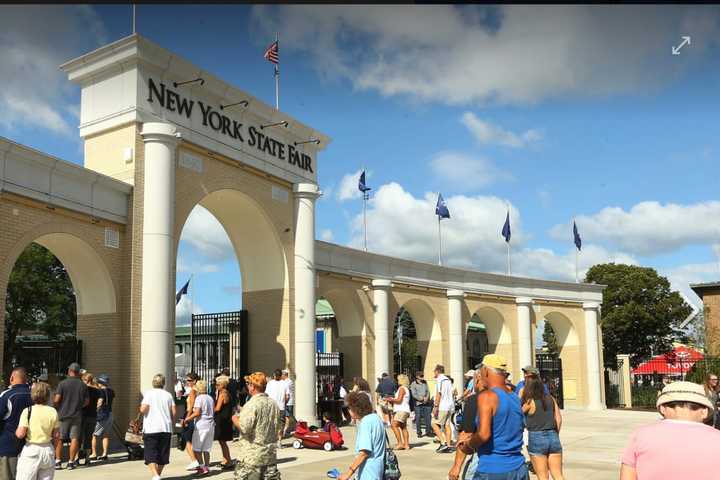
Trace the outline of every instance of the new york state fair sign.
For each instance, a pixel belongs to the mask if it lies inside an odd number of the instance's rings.
[[[148,78],[148,102],[158,104],[166,110],[177,114],[191,121],[195,115],[201,121],[201,125],[231,139],[232,141],[245,144],[269,155],[279,160],[284,161],[302,170],[313,174],[312,157],[304,153],[299,152],[293,145],[282,142],[261,131],[259,127],[243,124],[222,114],[218,109],[199,100],[189,100],[169,88],[162,82],[155,82],[152,78]]]

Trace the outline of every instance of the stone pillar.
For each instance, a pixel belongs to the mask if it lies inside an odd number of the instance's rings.
[[[375,334],[374,351],[375,374],[369,383],[373,384],[377,382],[376,378],[380,377],[381,373],[390,373],[390,350],[389,348],[391,339],[389,325],[389,291],[392,285],[391,280],[379,279],[372,280],[374,311],[374,332]]]
[[[527,297],[516,297],[517,313],[518,351],[518,357],[519,365],[513,370],[517,376],[518,382],[520,378],[520,373],[522,368],[529,365],[534,365],[534,349],[532,344],[531,325],[531,315],[530,310],[532,306],[533,300]]]
[[[296,216],[294,255],[294,281],[295,333],[294,337],[295,359],[294,369],[296,374],[295,388],[296,392],[296,418],[307,422],[312,425],[317,424],[316,411],[316,387],[315,334],[316,322],[315,317],[316,295],[315,246],[315,200],[321,195],[317,185],[309,183],[294,184]]]
[[[173,125],[152,121],[143,125],[141,134],[144,142],[144,174],[142,239],[141,342],[140,381],[142,390],[152,388],[152,377],[159,372],[166,376],[166,388],[172,389],[174,365],[174,301],[175,287],[173,273],[174,258],[175,190],[175,152],[180,138]]]
[[[450,374],[455,380],[457,385],[463,385],[464,377],[464,350],[462,316],[462,304],[465,295],[463,291],[451,289],[447,291],[448,302],[449,360],[450,361],[449,370]]]
[[[587,410],[600,410],[604,408],[601,391],[601,376],[602,369],[600,364],[598,330],[598,312],[600,305],[594,302],[588,302],[583,304],[583,308],[585,313],[585,338],[587,389],[588,394],[587,405]]]
[[[620,377],[618,383],[620,402],[624,407],[628,409],[632,408],[632,401],[630,360],[630,354],[617,354],[617,372]]]

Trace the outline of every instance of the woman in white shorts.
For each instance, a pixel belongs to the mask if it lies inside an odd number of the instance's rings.
[[[397,443],[396,450],[409,450],[409,433],[407,427],[407,422],[410,415],[410,392],[408,387],[409,383],[409,379],[407,375],[403,374],[399,374],[397,378],[399,387],[396,393],[395,397],[387,397],[386,400],[393,405],[393,410],[394,414],[392,420],[391,427],[396,437]]]
[[[58,414],[54,408],[46,405],[50,392],[49,385],[39,382],[32,385],[31,392],[32,406],[23,410],[20,416],[18,428],[15,433],[18,439],[25,439],[25,444],[17,461],[17,472],[15,478],[19,480],[52,480],[54,476],[54,470],[55,454],[53,445],[60,441]]]
[[[209,473],[210,452],[214,438],[214,402],[212,397],[207,394],[207,382],[203,380],[198,380],[195,385],[197,395],[194,402],[192,414],[185,419],[185,423],[195,420],[195,426],[192,438],[192,447],[197,459],[200,464],[197,469],[198,474],[205,475]]]

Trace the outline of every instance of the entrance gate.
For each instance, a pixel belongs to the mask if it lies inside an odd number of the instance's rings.
[[[551,354],[536,354],[536,365],[539,371],[541,380],[548,386],[550,393],[555,399],[562,410],[564,407],[564,402],[562,372],[562,360],[558,356]]]
[[[16,343],[13,351],[12,366],[16,365],[25,367],[30,377],[35,378],[42,374],[50,376],[66,376],[69,364],[75,362],[82,364],[82,340],[71,339],[73,340],[27,340]]]
[[[191,321],[191,370],[197,373],[201,378],[210,381],[224,368],[229,368],[231,378],[239,379],[248,373],[248,314],[246,310],[229,312],[202,314],[193,314]]]

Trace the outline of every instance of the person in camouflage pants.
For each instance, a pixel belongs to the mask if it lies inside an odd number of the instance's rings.
[[[239,430],[238,455],[235,472],[235,480],[280,480],[281,476],[277,466],[277,459],[276,444],[279,431],[285,425],[281,425],[281,413],[276,403],[265,394],[267,378],[263,372],[256,372],[245,377],[249,394],[251,398],[242,409],[240,413],[232,417],[235,427]]]

